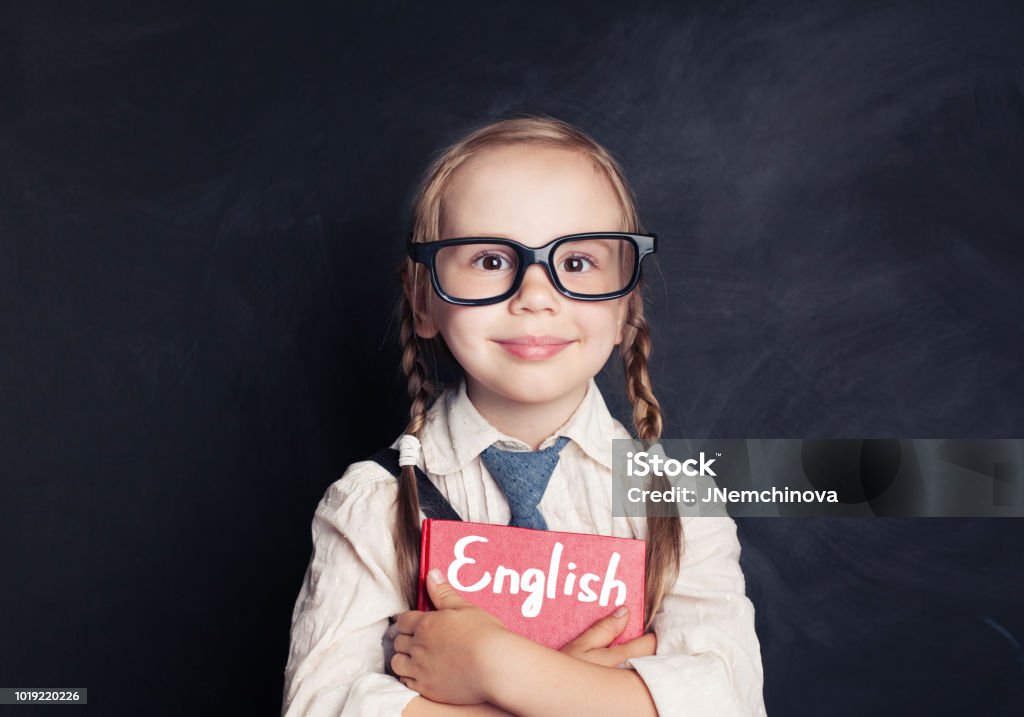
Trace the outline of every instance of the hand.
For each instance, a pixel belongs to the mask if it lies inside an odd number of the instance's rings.
[[[394,639],[395,654],[391,662],[392,668],[403,684],[431,700],[451,704],[475,704],[488,701],[483,689],[485,671],[495,664],[496,652],[493,647],[508,631],[497,618],[462,598],[444,579],[440,571],[433,568],[426,581],[428,594],[437,610],[432,612],[410,611],[401,614],[395,624],[398,635]]]
[[[561,652],[588,662],[604,666],[616,667],[629,658],[653,655],[656,649],[656,636],[651,632],[615,646],[609,646],[625,627],[628,620],[628,610],[622,605],[620,615],[613,613],[597,621],[578,636],[561,648]]]

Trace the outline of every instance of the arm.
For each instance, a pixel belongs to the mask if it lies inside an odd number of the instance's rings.
[[[522,717],[592,717],[628,715],[632,717],[655,717],[659,714],[643,681],[634,670],[603,666],[580,660],[530,641],[516,634],[508,633],[505,640],[498,643],[491,653],[497,663],[487,670],[486,693],[491,701]]]
[[[764,714],[760,649],[754,629],[753,605],[745,595],[735,524],[729,517],[700,517],[684,525],[685,546],[679,576],[653,622],[657,638],[656,655],[628,657],[627,662],[636,672],[580,662],[567,654],[556,652],[508,631],[494,617],[462,599],[449,585],[427,581],[431,599],[439,609],[433,613],[407,612],[398,618],[393,667],[406,685],[432,700],[457,704],[494,703],[518,715],[631,714],[685,715],[712,714],[722,717],[758,717]]]
[[[312,524],[313,553],[293,612],[282,711],[288,717],[337,717],[341,715],[398,715],[417,694],[384,672],[383,638],[390,616],[407,609],[397,585],[393,542],[390,529],[393,524],[394,479],[375,463],[361,462],[351,465],[345,475],[328,489],[316,510]]]
[[[732,517],[684,517],[683,552],[678,579],[665,598],[661,609],[654,619],[653,628],[658,637],[656,655],[633,658],[628,661],[645,682],[661,714],[713,714],[722,717],[758,717],[765,714],[762,691],[763,675],[759,641],[754,630],[754,606],[745,594],[745,581],[739,564],[740,546]]]
[[[666,596],[652,626],[658,637],[655,655],[629,658],[626,663],[636,671],[608,668],[574,660],[514,635],[508,635],[487,652],[500,663],[484,670],[487,699],[519,715],[592,715],[615,714],[646,715],[715,715],[719,717],[762,717],[765,713],[762,691],[763,676],[759,642],[755,633],[753,603],[746,597],[744,579],[739,563],[740,549],[734,520],[726,516],[684,518],[682,558],[678,578]]]
[[[561,648],[559,652],[575,660],[610,667],[618,667],[629,658],[655,654],[656,636],[649,633],[618,645],[610,645],[621,633],[628,621],[628,612],[617,610],[594,623],[581,634]],[[474,705],[451,705],[419,697],[410,702],[404,714],[415,717],[425,715],[506,715],[512,714],[487,702]],[[456,609],[466,606],[464,600],[454,600],[452,595],[444,596],[436,594],[437,590],[431,590],[432,597],[443,605],[447,601]],[[398,647],[409,649],[411,635],[406,634],[395,642]],[[457,672],[446,677],[462,683],[465,675]],[[410,618],[400,618],[400,622],[407,624]],[[412,616],[419,615],[424,613],[415,612]]]
[[[430,700],[458,705],[492,703],[523,717],[550,715],[560,717],[614,715],[656,715],[654,704],[641,678],[630,670],[606,666],[543,646],[506,629],[497,618],[459,596],[435,568],[427,582],[431,600],[439,610],[432,612],[410,611],[398,617],[393,667],[404,683]],[[648,654],[653,640],[633,640],[622,656]],[[585,634],[598,632],[615,623],[614,617],[599,622]],[[618,622],[618,632],[626,623]],[[575,646],[583,652],[585,644]]]

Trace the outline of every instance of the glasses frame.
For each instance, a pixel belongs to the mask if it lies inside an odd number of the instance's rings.
[[[534,264],[542,264],[549,279],[558,292],[569,298],[586,301],[600,301],[618,298],[627,294],[635,288],[642,275],[641,266],[645,257],[656,252],[657,234],[637,234],[617,232],[585,232],[557,237],[541,247],[531,247],[510,239],[494,237],[461,237],[428,242],[414,242],[412,232],[407,241],[407,253],[414,262],[421,263],[429,267],[432,286],[436,294],[447,303],[465,306],[481,306],[504,302],[519,291],[527,269]],[[551,254],[561,245],[571,240],[595,237],[613,237],[629,241],[637,253],[632,275],[626,286],[618,291],[594,295],[581,294],[567,289],[559,280],[550,263]],[[517,271],[511,286],[505,293],[485,299],[463,299],[449,295],[441,287],[436,265],[436,254],[444,247],[481,242],[481,241],[508,246],[516,252],[519,260]]]

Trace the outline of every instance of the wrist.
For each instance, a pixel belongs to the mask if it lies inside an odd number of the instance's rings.
[[[503,688],[507,687],[507,676],[514,665],[521,651],[521,643],[525,642],[532,646],[531,641],[505,628],[487,631],[487,636],[479,641],[477,648],[477,659],[474,663],[479,666],[479,687],[487,702],[495,703],[505,697]]]

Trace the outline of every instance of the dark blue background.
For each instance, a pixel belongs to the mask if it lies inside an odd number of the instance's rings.
[[[645,225],[662,239],[648,279],[654,346],[652,373],[671,437],[1023,437],[1024,261],[1024,5],[1018,2],[775,2],[752,3],[374,3],[264,4],[10,3],[0,10],[0,554],[0,687],[88,686],[95,715],[278,714],[291,611],[310,552],[309,526],[317,500],[349,464],[394,440],[407,411],[392,313],[414,184],[434,152],[477,123],[515,111],[545,112],[580,125],[619,156],[637,191]],[[1024,709],[1023,526],[1018,520],[741,519],[744,566],[762,645],[768,715],[1017,715]],[[600,381],[613,412],[629,416],[616,368]]]

